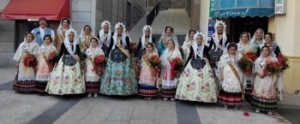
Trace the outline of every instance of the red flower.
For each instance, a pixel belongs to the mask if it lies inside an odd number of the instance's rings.
[[[104,55],[100,55],[96,57],[94,61],[96,65],[99,65],[104,62],[105,58]]]
[[[245,111],[243,114],[243,115],[248,117],[249,116],[250,116],[249,112]]]
[[[130,48],[131,50],[135,50],[136,48],[136,43],[132,42],[130,44]]]
[[[23,62],[24,66],[29,67],[35,67],[37,65],[36,62],[37,64],[35,56],[29,53],[27,53],[24,57],[23,59],[25,60]]]

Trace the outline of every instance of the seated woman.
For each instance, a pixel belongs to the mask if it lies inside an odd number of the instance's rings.
[[[80,60],[79,56],[81,55],[80,49],[77,40],[77,34],[75,30],[73,29],[69,29],[66,33],[66,37],[64,41],[61,46],[61,49],[56,61],[56,65],[52,72],[46,88],[46,90],[49,94],[60,95],[78,94],[82,94],[85,93],[85,85],[84,76],[81,72],[82,68],[80,68]]]
[[[106,69],[101,81],[100,89],[100,93],[102,94],[109,95],[113,95],[126,96],[130,95],[137,94],[138,90],[137,89],[138,87],[137,82],[135,76],[135,72],[132,66],[130,59],[130,53],[131,51],[129,46],[130,44],[129,39],[126,35],[126,31],[125,26],[123,23],[117,23],[115,26],[115,31],[117,31],[114,35],[112,39],[111,43],[108,49],[108,55],[109,55]]]
[[[194,36],[194,40],[195,40],[192,47],[191,46],[190,54],[187,60],[187,64],[182,74],[180,75],[179,82],[176,94],[176,99],[184,100],[189,101],[205,102],[209,103],[213,103],[217,102],[217,88],[211,66],[210,67],[209,61],[210,57],[208,53],[209,52],[208,47],[204,45],[203,40],[203,35],[200,33],[196,33]]]

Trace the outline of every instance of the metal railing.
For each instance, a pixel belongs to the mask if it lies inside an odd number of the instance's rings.
[[[160,4],[159,1],[147,16],[147,25],[151,25],[153,22],[155,18],[158,14],[160,10]]]

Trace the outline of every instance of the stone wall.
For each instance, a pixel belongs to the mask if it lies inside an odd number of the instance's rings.
[[[0,59],[0,66],[7,66],[14,65],[12,58],[14,54],[15,36],[15,21],[9,20],[4,20],[0,19]],[[10,1],[11,0],[0,0],[0,13],[5,8]]]

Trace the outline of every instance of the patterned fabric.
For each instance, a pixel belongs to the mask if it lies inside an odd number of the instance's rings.
[[[96,82],[86,82],[86,92],[89,93],[98,93],[100,88],[100,82],[98,81]]]
[[[36,83],[34,80],[30,80],[28,81],[26,80],[22,81],[18,81],[17,76],[18,78],[18,73],[15,78],[15,80],[13,86],[13,90],[15,91],[22,92],[26,92],[26,93],[30,92],[34,92]]]
[[[245,75],[244,76],[243,81],[245,89],[245,95],[244,93],[246,101],[250,103],[251,103],[251,99],[252,95],[250,94],[252,94],[253,84],[253,76]]]
[[[138,94],[142,96],[150,97],[157,96],[159,92],[157,88],[156,87],[156,86],[151,85],[139,84],[139,87]]]
[[[222,56],[223,52],[221,49],[216,50],[218,51],[213,50],[212,49],[209,53],[211,60],[209,60],[215,63],[219,61],[221,56]]]
[[[225,105],[236,106],[237,106],[241,105],[242,101],[242,93],[240,92],[233,93],[231,92],[227,92],[223,90],[221,90],[218,96],[218,101]]]
[[[62,56],[58,63],[57,67],[54,68],[51,74],[50,79],[47,85],[46,90],[49,94],[59,95],[74,94],[80,94],[85,93],[85,86],[84,77],[81,73],[81,70],[79,62],[75,62],[77,63],[73,66],[69,66],[65,65],[62,59],[63,58]],[[63,55],[66,56],[72,56],[70,55]]]
[[[131,60],[127,58],[125,61],[121,62],[114,62],[109,58],[104,76],[102,78],[100,88],[100,93],[107,95],[118,95],[125,96],[130,95],[137,94],[138,90],[136,89],[138,88],[136,79],[135,78],[135,72],[131,65],[130,61]]]
[[[179,82],[176,94],[176,99],[191,101],[204,102],[213,103],[217,102],[217,88],[214,77],[212,71],[212,69],[209,64],[207,64],[201,69],[194,69],[191,65],[191,60],[186,67],[181,75],[180,74]]]
[[[255,109],[257,109],[261,111],[276,111],[277,109],[277,99],[264,99],[266,98],[257,97],[253,95],[252,98],[251,102],[251,106]]]
[[[170,88],[172,87],[168,88],[165,88],[161,89],[161,96],[165,98],[174,98],[176,93],[176,88]]]
[[[46,93],[45,88],[46,90],[47,82],[48,81],[37,81],[36,83],[35,90],[36,92],[41,93]]]

